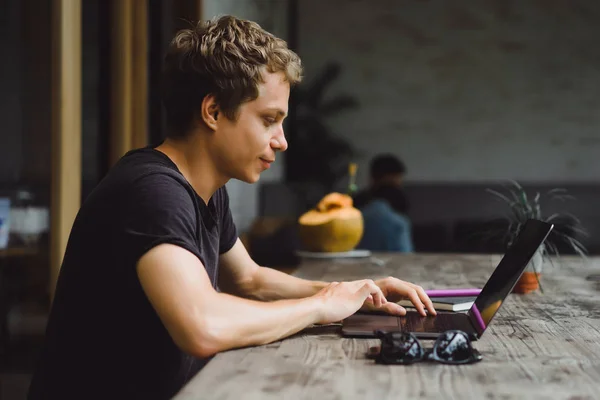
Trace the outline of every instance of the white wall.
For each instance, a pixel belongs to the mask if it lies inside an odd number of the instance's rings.
[[[346,67],[332,91],[354,94],[362,104],[358,111],[342,115],[330,122],[336,133],[346,137],[364,153],[359,163],[359,183],[365,184],[369,157],[380,152],[392,151],[404,159],[409,169],[409,179],[416,181],[476,181],[511,178],[527,181],[600,181],[600,13],[600,1],[582,0],[565,2],[476,0],[472,1],[328,0],[301,0],[299,4],[299,52],[305,66],[307,79],[329,60],[337,61]]]
[[[287,36],[287,0],[203,0],[203,18],[208,19],[216,16],[227,15],[233,15],[240,18],[247,19],[257,22],[266,30],[285,40]],[[283,157],[278,155],[277,160],[270,169],[262,174],[259,183],[250,185],[236,180],[230,181],[227,185],[230,198],[230,206],[234,221],[240,233],[248,229],[258,214],[258,192],[260,183],[283,180]]]

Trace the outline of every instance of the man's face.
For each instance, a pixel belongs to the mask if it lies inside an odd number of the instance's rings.
[[[234,121],[228,119],[224,115],[218,119],[218,127],[215,138],[216,163],[221,173],[230,178],[234,178],[249,183],[257,182],[261,173],[270,167],[271,163],[275,161],[277,151],[285,151],[287,147],[287,142],[284,136],[283,121],[287,115],[290,86],[283,73],[272,73],[264,72],[264,83],[259,84],[259,94],[257,99],[241,104],[238,113],[238,118]]]

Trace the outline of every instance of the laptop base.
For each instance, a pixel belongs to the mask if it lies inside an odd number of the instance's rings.
[[[345,319],[342,325],[342,334],[347,337],[360,337],[364,338],[375,337],[374,331],[379,330],[386,332],[393,331],[409,332],[413,334],[418,338],[435,340],[440,334],[448,330],[460,330],[465,332],[470,336],[471,340],[477,340],[477,335],[467,315],[462,313],[450,312],[438,312],[437,316],[429,316],[423,317],[418,313],[410,310],[406,315],[402,317],[369,313],[357,313]]]

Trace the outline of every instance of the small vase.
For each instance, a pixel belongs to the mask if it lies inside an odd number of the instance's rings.
[[[523,294],[527,294],[533,292],[539,288],[538,279],[540,279],[541,274],[528,271],[525,271],[513,289],[513,293]],[[535,278],[537,274],[537,279]]]
[[[543,254],[544,249],[540,247],[536,252],[530,261],[524,272],[515,286],[513,290],[514,293],[523,294],[527,294],[533,292],[539,288],[539,280],[541,276],[542,267],[544,259],[543,258]]]

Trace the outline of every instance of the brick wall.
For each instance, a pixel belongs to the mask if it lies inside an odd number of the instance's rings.
[[[344,65],[342,76],[331,92],[347,92],[357,97],[363,106],[358,110],[330,120],[334,132],[347,138],[363,152],[359,161],[359,183],[365,183],[367,162],[373,154],[390,150],[405,159],[409,169],[409,179],[415,181],[480,181],[509,178],[538,182],[572,181],[587,182],[600,181],[600,101],[597,90],[600,85],[600,2],[595,0],[543,1],[474,0],[470,1],[328,0],[301,0],[299,4],[299,51],[305,65],[307,78],[331,59]]]

